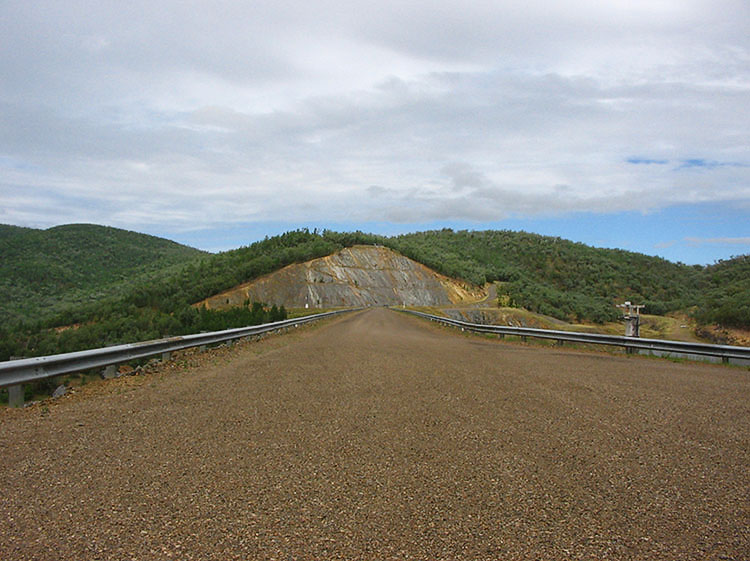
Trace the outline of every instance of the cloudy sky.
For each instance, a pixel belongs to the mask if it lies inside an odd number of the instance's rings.
[[[745,0],[511,0],[461,2],[411,0],[237,1],[1,0],[0,5],[0,222],[41,228],[72,222],[98,223],[160,235],[209,250],[229,249],[284,230],[305,226],[393,233],[439,227],[524,229],[601,246],[620,247],[695,264],[750,252],[750,3]]]

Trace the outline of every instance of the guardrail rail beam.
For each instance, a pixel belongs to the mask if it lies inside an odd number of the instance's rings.
[[[410,314],[464,330],[495,334],[502,338],[506,335],[515,335],[525,342],[528,337],[555,340],[560,344],[565,341],[571,342],[622,347],[628,355],[639,352],[659,356],[673,356],[689,358],[704,357],[720,359],[724,363],[750,366],[750,347],[698,343],[597,334],[519,327],[477,324],[410,310],[394,308],[398,311]]]
[[[205,349],[208,345],[225,342],[230,342],[246,337],[258,337],[262,334],[280,330],[332,316],[361,309],[355,308],[321,313],[261,325],[236,328],[221,331],[188,335],[55,355],[29,358],[0,362],[0,388],[7,387],[9,392],[9,405],[16,407],[23,406],[23,384],[57,376],[78,372],[95,368],[105,368],[104,377],[116,375],[116,365],[138,359],[161,355],[162,360],[169,360],[172,352],[194,347]]]

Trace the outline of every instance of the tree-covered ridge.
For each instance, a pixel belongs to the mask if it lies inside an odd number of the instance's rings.
[[[14,323],[0,323],[0,361],[12,356],[35,356],[195,332],[233,326],[262,318],[257,304],[247,302],[243,310],[209,313],[192,307],[196,302],[289,265],[329,255],[345,247],[361,244],[383,244],[444,274],[479,285],[497,280],[500,302],[563,319],[602,322],[619,317],[615,304],[628,300],[646,304],[648,313],[662,314],[674,310],[693,310],[698,320],[750,328],[748,280],[750,276],[748,255],[707,267],[693,267],[627,251],[595,248],[557,238],[513,231],[427,231],[388,238],[359,232],[345,233],[296,230],[220,254],[202,254],[171,242],[137,238],[139,244],[154,243],[155,253],[172,262],[150,261],[133,248],[125,262],[117,264],[115,255],[106,256],[106,243],[96,245],[89,227],[62,227],[71,237],[62,236],[54,243],[62,255],[65,242],[78,247],[67,260],[48,260],[61,271],[40,285],[29,281],[25,291],[17,290],[15,298],[30,294],[44,302],[44,290],[73,282],[75,297],[56,303],[51,313],[26,316]],[[29,280],[31,271],[45,264],[43,256],[15,266],[0,269],[0,287],[19,287],[19,276]],[[7,235],[0,229],[0,247],[9,247],[8,238],[40,234],[35,230]],[[29,304],[23,300],[13,303],[16,309],[29,310]],[[114,230],[113,236],[129,238],[133,233]],[[132,264],[145,263],[145,272]],[[95,273],[77,270],[89,266]],[[100,255],[96,264],[89,253]],[[34,244],[25,240],[27,251]]]
[[[139,277],[115,294],[97,298],[92,296],[89,301],[61,307],[56,314],[22,321],[11,326],[0,325],[0,361],[12,356],[36,356],[99,347],[112,344],[153,339],[165,336],[192,333],[202,330],[236,327],[251,319],[244,311],[210,312],[196,310],[191,304],[243,282],[274,271],[286,265],[328,255],[341,248],[352,239],[352,244],[363,240],[349,234],[332,234],[325,236],[305,231],[295,231],[263,240],[248,246],[214,255],[206,254],[191,258],[181,265],[175,265],[149,275]],[[244,308],[251,314],[256,306],[249,301]],[[276,312],[266,309],[269,319]]]
[[[0,240],[12,237],[23,234],[25,232],[34,231],[30,228],[16,226],[12,225],[0,224]]]
[[[619,316],[614,304],[629,300],[645,304],[650,313],[661,314],[699,304],[702,268],[673,263],[663,259],[621,250],[595,248],[555,237],[509,231],[454,231],[445,229],[398,236],[386,242],[406,255],[449,276],[458,277],[477,284],[501,280],[500,291],[508,303],[562,319],[575,320],[607,321]]]
[[[729,327],[750,328],[750,255],[741,255],[728,260],[722,260],[704,270],[702,290],[703,298],[695,316],[703,323],[715,323]]]
[[[40,230],[3,225],[0,229],[0,322],[14,322],[49,317],[67,308],[98,302],[102,299],[124,294],[129,287],[172,267],[181,266],[205,253],[165,239],[109,227],[83,224],[75,224]]]

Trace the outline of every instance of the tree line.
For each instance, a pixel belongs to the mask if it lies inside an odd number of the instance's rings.
[[[83,301],[69,302],[45,314],[32,315],[14,312],[0,326],[0,361],[13,356],[37,356],[127,342],[262,323],[282,316],[287,312],[250,302],[234,310],[219,311],[194,308],[194,303],[288,265],[329,255],[343,248],[359,244],[382,245],[391,248],[446,275],[476,285],[497,282],[500,304],[520,307],[564,320],[602,322],[613,320],[620,316],[614,304],[629,300],[646,305],[647,313],[664,314],[674,311],[690,311],[698,321],[750,328],[750,257],[742,256],[707,267],[690,266],[623,250],[595,248],[554,237],[511,231],[456,231],[445,229],[387,237],[359,232],[345,233],[300,229],[229,251],[215,254],[179,250],[160,268],[151,266],[146,258],[147,274],[135,275],[112,292],[93,282],[85,286]],[[6,271],[0,282],[22,282]],[[0,243],[15,233],[0,231]]]

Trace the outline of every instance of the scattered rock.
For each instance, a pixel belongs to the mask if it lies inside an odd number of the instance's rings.
[[[61,397],[65,395],[67,390],[67,389],[65,385],[61,385],[56,388],[57,389],[53,392],[52,397],[56,399]]]
[[[132,366],[125,364],[119,366],[118,371],[118,378],[119,376],[128,375],[133,375],[134,369]]]

